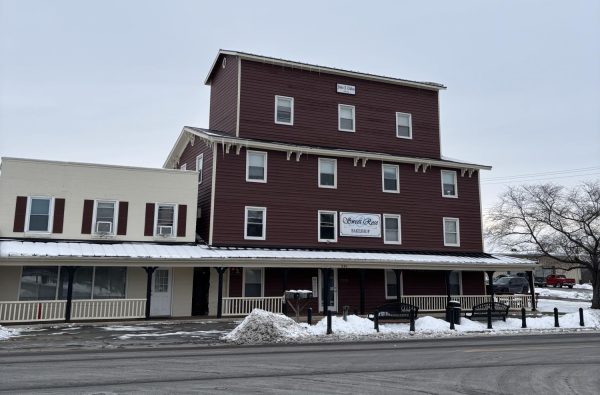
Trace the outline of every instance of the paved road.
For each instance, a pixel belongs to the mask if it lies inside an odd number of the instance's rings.
[[[0,393],[28,393],[32,392],[55,393],[197,393],[328,393],[523,394],[597,394],[600,387],[600,337],[596,334],[562,334],[538,336],[511,336],[492,338],[460,338],[377,343],[329,344],[242,347],[224,346],[213,347],[199,346],[99,351],[9,352],[0,353]]]

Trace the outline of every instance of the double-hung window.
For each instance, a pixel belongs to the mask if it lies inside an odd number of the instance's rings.
[[[445,197],[450,197],[454,198],[458,197],[457,188],[457,171],[441,170],[442,196]]]
[[[355,107],[351,105],[347,105],[339,104],[338,107],[338,130],[346,132],[355,132],[356,128],[355,127]]]
[[[397,297],[396,276],[394,271],[389,269],[385,269],[386,294],[385,292],[386,299],[396,299]],[[400,292],[402,296],[402,273],[400,273]]]
[[[319,233],[318,242],[337,242],[337,211],[318,211]]]
[[[243,274],[244,278],[243,283],[243,297],[263,297],[263,286],[264,270],[261,268],[244,268]]]
[[[155,213],[155,236],[170,237],[175,237],[176,233],[176,218],[177,204],[169,204],[157,203]]]
[[[294,99],[291,97],[279,96],[275,96],[275,123],[285,125],[293,125],[294,113]]]
[[[198,173],[198,184],[201,184],[203,180],[203,154],[201,154],[197,156],[196,161],[196,170]]]
[[[337,160],[335,159],[319,158],[318,166],[319,176],[319,188],[337,188]]]
[[[29,197],[28,204],[27,223],[26,230],[29,232],[38,232],[45,233],[50,232],[52,223],[53,197]]]
[[[251,182],[261,182],[265,183],[267,180],[267,153],[258,151],[247,151],[246,170],[246,181]]]
[[[443,220],[444,242],[444,246],[453,246],[457,247],[460,246],[460,239],[459,218],[454,218],[444,217]]]
[[[245,207],[245,228],[244,239],[251,240],[266,240],[266,207]]]
[[[412,139],[412,123],[411,114],[399,112],[396,112],[396,136],[399,138]]]
[[[384,234],[384,244],[401,244],[401,219],[400,215],[390,214],[383,214]]]
[[[383,164],[382,167],[382,188],[383,192],[399,193],[400,189],[399,180],[399,166],[395,165]]]
[[[117,205],[116,201],[111,201],[95,200],[94,223],[94,233],[98,235],[114,235],[116,226],[117,209]]]

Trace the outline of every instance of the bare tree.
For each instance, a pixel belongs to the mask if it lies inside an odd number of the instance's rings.
[[[600,180],[581,184],[571,189],[552,184],[534,185],[525,185],[509,188],[499,196],[500,201],[490,211],[487,218],[487,235],[494,244],[514,251],[533,252],[556,259],[567,264],[569,269],[584,268],[591,272],[593,290],[592,309],[600,309]]]

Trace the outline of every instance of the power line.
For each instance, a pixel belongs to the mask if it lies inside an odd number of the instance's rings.
[[[482,181],[482,184],[489,185],[504,184],[527,183],[564,178],[575,178],[591,176],[600,175],[600,171],[595,173],[581,174],[573,174],[552,176],[544,178],[519,179],[517,180],[496,181],[490,182]]]
[[[482,182],[501,180],[507,179],[526,178],[558,174],[573,173],[593,171],[600,169],[600,166],[595,166],[591,167],[574,169],[560,170],[544,172],[532,173],[516,175],[506,176],[493,177],[482,179]]]

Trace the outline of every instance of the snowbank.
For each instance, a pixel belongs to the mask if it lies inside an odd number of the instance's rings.
[[[581,289],[593,291],[592,284],[586,283],[588,284],[577,284],[572,287],[575,289]]]
[[[0,340],[5,340],[15,336],[17,336],[19,335],[19,331],[14,329],[11,329],[0,326]]]
[[[591,301],[592,296],[591,292],[587,292],[587,288],[581,288],[582,291],[579,292],[575,291],[570,291],[562,290],[547,288],[537,288],[536,290],[540,296],[545,297],[550,297],[564,299],[573,299]]]
[[[223,337],[223,339],[229,341],[237,343],[275,343],[309,335],[307,330],[292,319],[281,314],[272,313],[259,309],[254,309],[241,323],[228,334]]]

